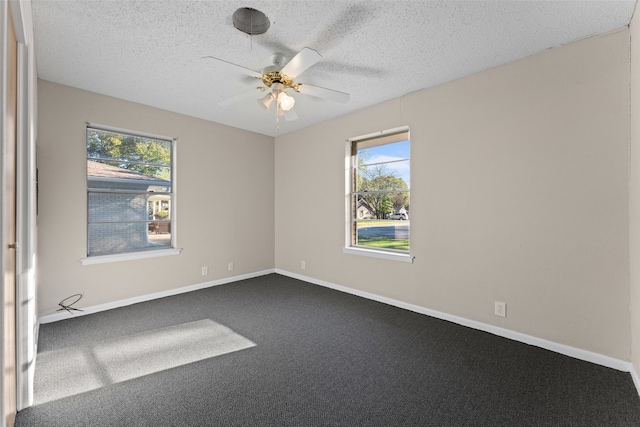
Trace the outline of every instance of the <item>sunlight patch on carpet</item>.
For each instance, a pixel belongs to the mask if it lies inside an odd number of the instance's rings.
[[[48,352],[38,353],[36,362],[37,366],[34,388],[34,404],[41,404],[96,389],[108,385],[140,377],[206,359],[252,347],[256,344],[228,328],[209,319],[197,321],[116,338],[90,345],[62,349]]]

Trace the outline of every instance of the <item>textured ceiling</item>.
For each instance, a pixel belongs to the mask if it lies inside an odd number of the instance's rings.
[[[249,0],[245,1],[133,0],[32,0],[37,65],[39,78],[273,136],[295,130],[419,90],[446,82],[531,55],[547,49],[628,25],[637,0],[605,1],[353,1]],[[258,81],[223,63],[201,61],[202,56],[212,56],[258,71],[271,64],[272,53],[281,52],[289,58],[304,47],[315,49],[323,56],[322,60],[297,77],[295,81],[351,93],[350,102],[343,104],[295,93],[297,120],[276,122],[275,113],[262,110],[255,100],[263,96],[257,89],[254,96],[225,107],[219,106],[219,102],[257,85]],[[238,7],[251,7],[265,12],[272,25],[264,35],[250,36],[235,29],[232,23],[232,14]]]

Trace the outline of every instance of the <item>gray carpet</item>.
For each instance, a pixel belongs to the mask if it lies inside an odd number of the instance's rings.
[[[480,426],[640,426],[640,399],[629,374],[585,362],[433,318],[274,274],[40,326],[36,373],[36,405],[19,412],[15,426]]]

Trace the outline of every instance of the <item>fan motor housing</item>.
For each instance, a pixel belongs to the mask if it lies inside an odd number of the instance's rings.
[[[284,74],[280,71],[269,71],[262,74],[262,81],[267,87],[271,87],[273,83],[280,83],[286,88],[291,88],[298,91],[298,84],[294,84],[294,79]]]
[[[243,7],[238,9],[233,13],[232,18],[233,24],[236,29],[250,35],[258,35],[266,33],[270,26],[270,19],[262,12],[253,8],[247,7]]]

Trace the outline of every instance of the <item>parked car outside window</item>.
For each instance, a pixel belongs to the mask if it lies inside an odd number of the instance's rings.
[[[408,217],[406,213],[393,213],[388,216],[388,219],[397,220],[408,220]]]

